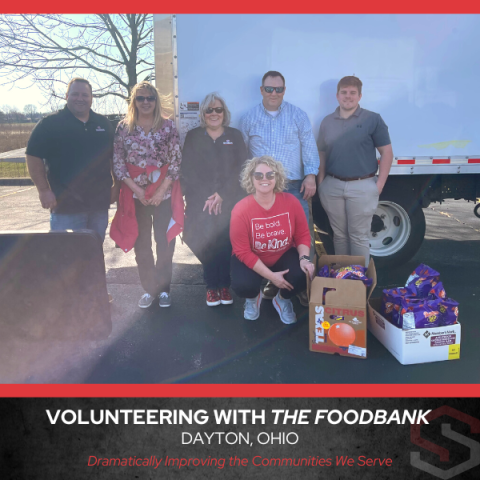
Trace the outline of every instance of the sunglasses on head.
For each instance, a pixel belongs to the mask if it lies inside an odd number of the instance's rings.
[[[274,90],[279,94],[283,93],[285,87],[278,87],[264,86],[263,88],[265,92],[270,94],[273,93]]]
[[[205,110],[206,115],[207,114],[212,114],[214,112],[218,114],[220,114],[224,112],[224,108],[222,107],[218,107],[212,108],[210,107]]]
[[[259,181],[264,179],[264,175],[267,180],[273,180],[275,177],[275,172],[271,171],[267,172],[266,171],[265,175],[261,172],[254,172],[253,175],[256,180]]]
[[[146,99],[147,101],[148,102],[153,102],[157,99],[156,98],[155,96],[136,96],[136,101],[143,103]]]

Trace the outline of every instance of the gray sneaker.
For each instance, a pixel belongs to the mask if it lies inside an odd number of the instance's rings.
[[[149,308],[152,304],[155,299],[155,297],[147,293],[145,293],[140,299],[138,303],[138,306],[141,308]]]
[[[250,299],[245,299],[244,310],[244,318],[247,320],[258,320],[260,312],[260,306],[262,301],[263,295],[261,291],[258,296],[254,298]]]
[[[268,281],[263,290],[263,297],[267,300],[273,300],[273,299],[280,289],[270,281]]]
[[[286,299],[280,298],[279,292],[272,301],[273,305],[279,314],[281,321],[285,324],[294,324],[297,320],[295,312],[294,312],[292,303],[290,299]]]
[[[159,297],[159,306],[162,307],[170,307],[171,305],[171,299],[170,294],[166,292],[162,292]]]
[[[305,291],[298,294],[297,295],[299,302],[303,307],[309,307],[309,303],[307,293],[306,291]]]

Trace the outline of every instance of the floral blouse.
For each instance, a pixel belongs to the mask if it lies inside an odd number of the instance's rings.
[[[115,134],[113,160],[114,175],[120,180],[130,177],[126,164],[129,163],[144,168],[148,165],[160,168],[167,164],[169,165],[166,178],[176,181],[179,177],[182,158],[179,136],[174,123],[170,120],[164,120],[161,128],[154,132],[145,133],[138,125],[130,134],[127,127],[122,121],[118,126]],[[154,180],[144,173],[132,179],[137,185],[145,187]],[[164,199],[171,197],[171,185],[165,194]]]

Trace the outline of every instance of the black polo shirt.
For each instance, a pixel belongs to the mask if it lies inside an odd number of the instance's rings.
[[[326,152],[326,173],[342,177],[362,177],[376,172],[378,167],[376,152],[377,147],[385,146],[391,143],[387,125],[379,114],[362,108],[358,106],[356,110],[349,118],[345,119],[340,116],[339,107],[331,114],[325,117],[321,123],[319,135],[317,142],[318,150]]]
[[[91,212],[109,208],[110,202],[110,189],[112,184],[111,167],[111,161],[113,153],[113,128],[107,118],[90,110],[89,120],[85,123],[74,116],[66,106],[63,109],[42,119],[34,128],[27,145],[26,154],[44,159],[47,169],[47,177],[51,188],[57,198],[57,206],[54,212],[63,214],[74,213]]]

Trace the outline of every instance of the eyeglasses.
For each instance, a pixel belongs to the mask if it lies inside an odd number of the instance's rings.
[[[136,96],[135,100],[141,103],[142,103],[146,100],[150,103],[155,101],[156,99],[156,97],[154,96]]]
[[[262,172],[255,172],[253,173],[253,177],[258,181],[263,180],[265,175],[265,177],[268,180],[273,180],[275,177],[275,172],[271,171],[269,171],[264,175]]]
[[[264,91],[269,94],[273,93],[274,89],[276,92],[276,93],[280,94],[284,92],[285,87],[279,87],[263,86]]]
[[[207,114],[212,114],[215,110],[215,113],[220,114],[224,112],[224,108],[223,107],[219,107],[211,108],[210,107],[205,110],[206,115]]]

